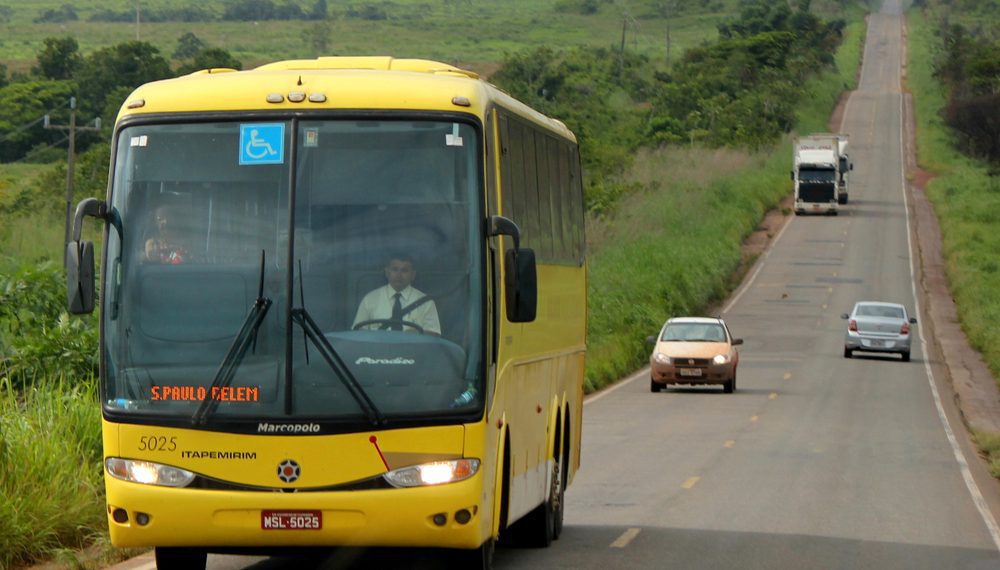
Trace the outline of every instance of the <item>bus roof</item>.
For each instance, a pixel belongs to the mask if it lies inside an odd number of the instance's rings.
[[[140,114],[283,110],[407,110],[463,112],[481,116],[495,103],[537,124],[575,141],[575,137],[562,122],[548,117],[530,108],[479,77],[476,73],[437,61],[373,56],[369,57],[329,57],[274,62],[246,71],[219,68],[202,70],[185,76],[148,83],[132,92],[121,107],[117,120]]]

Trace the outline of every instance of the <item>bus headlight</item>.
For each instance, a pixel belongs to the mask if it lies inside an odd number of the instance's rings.
[[[174,467],[146,461],[132,460],[111,457],[106,459],[105,463],[108,474],[120,480],[145,484],[175,487],[185,487],[193,481],[195,474],[189,471]]]
[[[387,472],[382,476],[392,485],[399,488],[437,485],[461,481],[472,477],[478,470],[481,462],[477,459],[459,459],[453,460],[429,463],[401,468]]]

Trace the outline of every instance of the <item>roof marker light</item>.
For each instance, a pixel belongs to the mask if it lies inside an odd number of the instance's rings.
[[[279,93],[271,93],[266,96],[266,101],[270,103],[280,103],[284,101],[284,96]]]
[[[464,96],[454,96],[451,101],[454,105],[458,106],[469,107],[471,106],[471,102],[469,98]]]
[[[144,99],[137,99],[128,101],[127,108],[134,109],[144,107],[146,103]]]
[[[286,96],[290,102],[296,103],[300,103],[306,99],[306,94],[302,92],[291,92]]]
[[[326,95],[322,93],[313,93],[308,96],[308,101],[315,103],[322,103],[327,101]]]

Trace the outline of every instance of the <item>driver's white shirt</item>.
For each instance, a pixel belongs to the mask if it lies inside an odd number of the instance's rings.
[[[376,319],[390,319],[392,313],[393,295],[397,292],[388,284],[371,291],[364,297],[359,305],[354,322],[354,326],[364,321]],[[430,300],[424,303],[404,315],[402,320],[416,324],[423,328],[425,332],[441,334],[439,319],[434,301]],[[400,302],[403,309],[426,295],[412,286],[407,286],[400,294]],[[381,329],[384,323],[374,323],[361,327],[368,329]],[[417,330],[412,327],[405,325],[404,330],[408,331]]]

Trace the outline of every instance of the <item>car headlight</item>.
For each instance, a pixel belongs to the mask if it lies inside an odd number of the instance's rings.
[[[185,487],[195,479],[195,473],[179,468],[147,461],[131,460],[111,457],[106,459],[105,463],[107,472],[112,476],[121,480],[137,483],[173,487]]]
[[[713,357],[713,363],[718,365],[727,364],[730,360],[729,355],[725,354],[720,354]]]
[[[671,364],[672,361],[670,357],[664,354],[658,352],[653,354],[653,359],[657,362],[663,364]]]
[[[413,487],[446,484],[461,481],[472,477],[478,470],[481,462],[477,459],[458,459],[447,461],[435,462],[401,468],[386,472],[383,476],[393,487]]]

